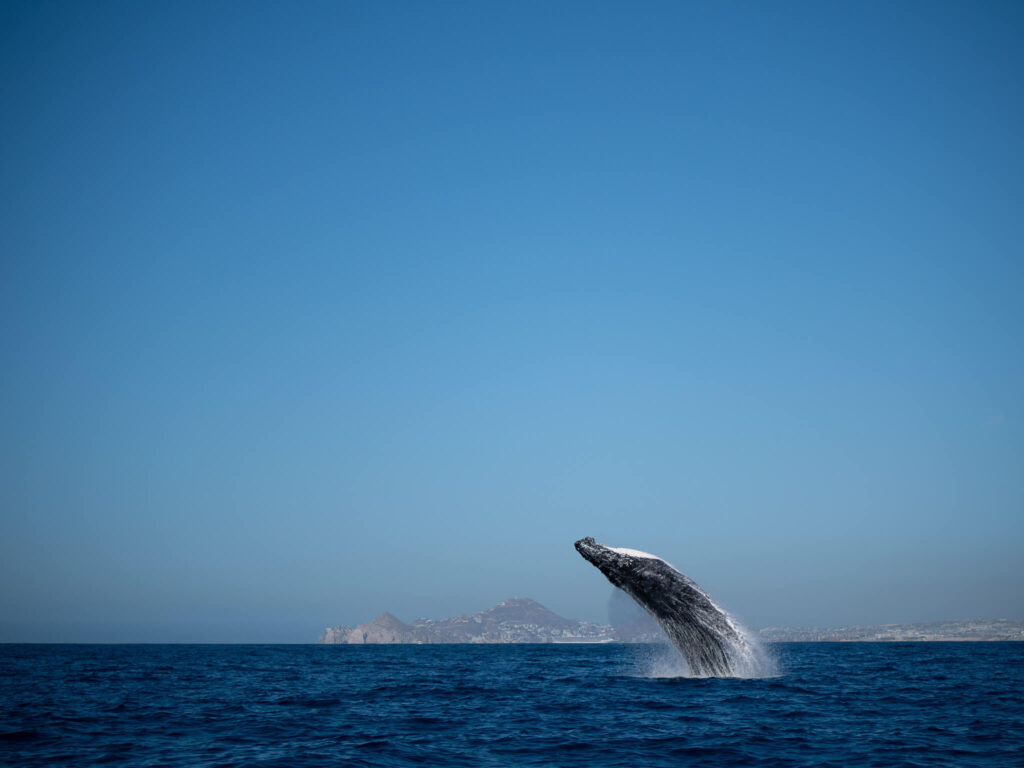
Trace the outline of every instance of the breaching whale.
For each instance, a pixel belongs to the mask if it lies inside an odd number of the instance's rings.
[[[724,611],[714,604],[706,593],[693,581],[657,556],[631,549],[609,547],[598,543],[590,536],[575,542],[575,549],[605,575],[612,584],[628,594],[653,616],[684,657],[693,676],[735,676],[738,667],[748,667],[752,660],[752,650],[740,631]]]

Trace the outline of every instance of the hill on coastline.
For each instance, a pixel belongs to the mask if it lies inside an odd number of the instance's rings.
[[[532,599],[516,597],[502,602],[482,612],[439,620],[419,619],[407,624],[386,611],[370,621],[355,627],[341,626],[327,628],[317,641],[322,644],[422,644],[445,643],[597,643],[635,640],[609,626],[561,617]]]

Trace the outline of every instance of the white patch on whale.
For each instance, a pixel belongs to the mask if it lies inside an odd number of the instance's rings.
[[[607,549],[620,554],[650,559],[660,560],[665,563],[664,559],[652,554],[637,550],[628,548],[611,547],[607,547]]]

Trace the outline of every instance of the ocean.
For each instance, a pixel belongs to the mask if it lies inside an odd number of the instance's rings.
[[[699,679],[659,676],[674,673],[667,651],[657,646],[603,645],[332,646],[288,645],[0,645],[0,763],[11,765],[242,766],[582,766],[1020,766],[1024,765],[1024,643],[809,643],[772,646],[779,674],[759,679]]]

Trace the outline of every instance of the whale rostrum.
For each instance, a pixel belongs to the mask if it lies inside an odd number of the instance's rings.
[[[751,651],[741,632],[728,617],[697,584],[659,557],[638,550],[610,547],[598,543],[590,536],[575,542],[576,550],[603,573],[613,585],[624,591],[653,616],[684,657],[693,676],[734,676],[737,667],[749,662]]]

